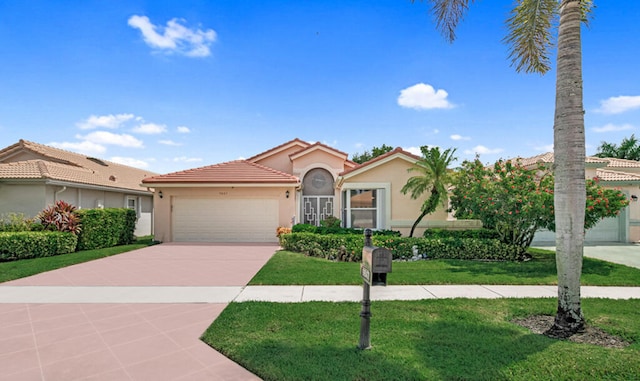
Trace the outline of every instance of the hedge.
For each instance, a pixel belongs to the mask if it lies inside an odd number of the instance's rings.
[[[412,237],[378,236],[373,235],[372,242],[374,246],[385,247],[391,251],[394,259],[410,259],[417,255],[433,259],[462,259],[508,261],[523,260],[526,255],[525,250],[518,246],[505,244],[496,239],[462,238],[435,238],[431,239]],[[280,244],[283,249],[313,256],[342,261],[361,261],[364,240],[362,235],[325,235],[310,233],[293,233],[280,235]]]
[[[347,228],[336,226],[317,226],[309,224],[297,224],[293,226],[291,231],[294,233],[311,233],[327,235],[332,234],[358,234],[362,236],[364,233],[364,229],[352,228]],[[388,230],[372,230],[373,235],[399,236],[402,234],[398,231]]]
[[[133,243],[135,239],[134,232],[136,219],[137,217],[135,211],[127,208],[107,208],[105,209],[91,209],[77,210],[76,212],[80,217],[82,229],[78,238],[78,250],[89,250]]]
[[[450,230],[448,229],[430,228],[432,229],[426,229],[423,234],[423,238],[467,238],[490,239],[499,239],[500,237],[496,230],[483,228],[479,229]]]
[[[73,253],[76,249],[78,240],[77,236],[69,232],[45,231],[34,232],[24,231],[22,232],[0,232],[0,260],[12,260],[52,256],[62,254]]]

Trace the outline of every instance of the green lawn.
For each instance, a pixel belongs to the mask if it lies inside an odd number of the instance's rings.
[[[0,262],[0,282],[4,282],[33,275],[44,272],[113,255],[120,254],[129,251],[145,247],[153,244],[151,237],[139,238],[134,244],[113,247],[95,250],[89,250],[54,256],[5,262]]]
[[[394,262],[392,270],[387,279],[389,285],[462,284],[502,284],[525,285],[557,285],[557,276],[554,252],[540,249],[530,249],[533,259],[526,262],[491,262],[460,260],[434,260],[411,262]],[[353,285],[363,284],[359,272],[360,263],[333,262],[328,260],[285,251],[278,251],[249,283],[253,285],[332,285],[336,284]],[[591,258],[584,258],[582,277],[582,285],[613,286],[640,286],[640,270]]]
[[[537,334],[510,322],[514,318],[538,314],[554,315],[556,299],[504,299],[490,300],[449,299],[395,302],[372,302],[371,349],[363,351],[357,349],[360,321],[358,303],[335,303],[317,302],[292,304],[249,302],[230,304],[202,336],[204,341],[265,380],[558,380],[640,380],[640,321],[638,314],[640,300],[622,301],[618,300],[584,299],[583,306],[588,324],[620,336],[634,343],[623,349],[611,349],[592,345],[556,340]]]

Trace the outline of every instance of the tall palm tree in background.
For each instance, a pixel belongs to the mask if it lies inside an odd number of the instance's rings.
[[[598,148],[598,152],[594,155],[603,158],[615,158],[631,160],[640,161],[640,143],[633,133],[631,137],[623,139],[619,146],[614,143],[602,142]]]
[[[557,337],[568,337],[584,328],[584,323],[580,295],[580,278],[582,267],[586,195],[585,174],[585,151],[581,36],[581,25],[592,7],[592,0],[517,0],[507,21],[508,33],[505,40],[509,45],[512,64],[518,72],[545,74],[550,68],[549,53],[553,45],[554,27],[559,16],[557,35],[556,99],[554,123],[554,135],[555,175],[554,198],[556,233],[556,261],[558,276],[558,306],[554,324],[545,334]],[[437,27],[450,43],[455,39],[455,29],[474,0],[425,0],[432,4],[431,11],[435,18]]]
[[[425,191],[430,190],[430,195],[424,202],[421,207],[421,213],[413,224],[409,236],[413,237],[415,229],[422,219],[427,215],[434,212],[440,204],[445,206],[448,199],[447,187],[451,181],[451,177],[448,168],[451,163],[458,159],[453,156],[455,149],[448,148],[441,153],[439,147],[435,147],[421,146],[422,158],[412,167],[407,170],[411,172],[413,171],[421,173],[410,178],[400,191],[404,194],[411,193],[410,197],[413,199],[419,198]]]

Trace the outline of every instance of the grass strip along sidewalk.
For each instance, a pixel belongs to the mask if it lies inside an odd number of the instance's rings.
[[[596,345],[551,339],[514,323],[515,319],[541,315],[553,317],[557,302],[555,298],[531,299],[451,299],[408,301],[372,301],[371,336],[372,349],[362,351],[357,349],[360,324],[360,304],[317,302],[287,304],[259,302],[231,303],[202,336],[205,342],[265,380],[570,380],[602,379],[621,380],[640,379],[640,300],[583,299],[583,308],[589,327],[618,337],[628,344],[622,348],[610,348]],[[554,285],[557,280],[554,251],[532,250],[533,260],[520,263],[441,260],[393,263],[393,271],[388,278],[389,284],[477,284]],[[334,262],[279,250],[250,282],[254,285],[362,284],[357,263]],[[585,257],[582,284],[604,286],[640,286],[640,270]]]
[[[393,262],[392,271],[387,277],[389,285],[475,284],[532,285],[557,285],[557,276],[554,251],[540,249],[529,249],[532,259],[526,262],[495,262],[460,260],[431,260],[411,262]],[[360,263],[348,262],[336,262],[286,251],[278,251],[250,282],[251,285],[361,285],[362,280],[359,274]],[[581,281],[583,285],[594,286],[640,286],[640,269],[585,257],[584,261]]]
[[[142,248],[154,244],[150,236],[137,239],[135,243],[131,244],[93,250],[80,251],[72,253],[54,256],[20,260],[16,261],[0,262],[0,283],[25,277],[48,271],[53,270],[118,254]]]

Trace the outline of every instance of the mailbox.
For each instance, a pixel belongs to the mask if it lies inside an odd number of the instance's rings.
[[[392,272],[392,252],[385,248],[369,246],[364,246],[363,248],[361,270],[361,275],[364,281],[371,285],[382,285],[386,286],[387,282],[387,273]]]

